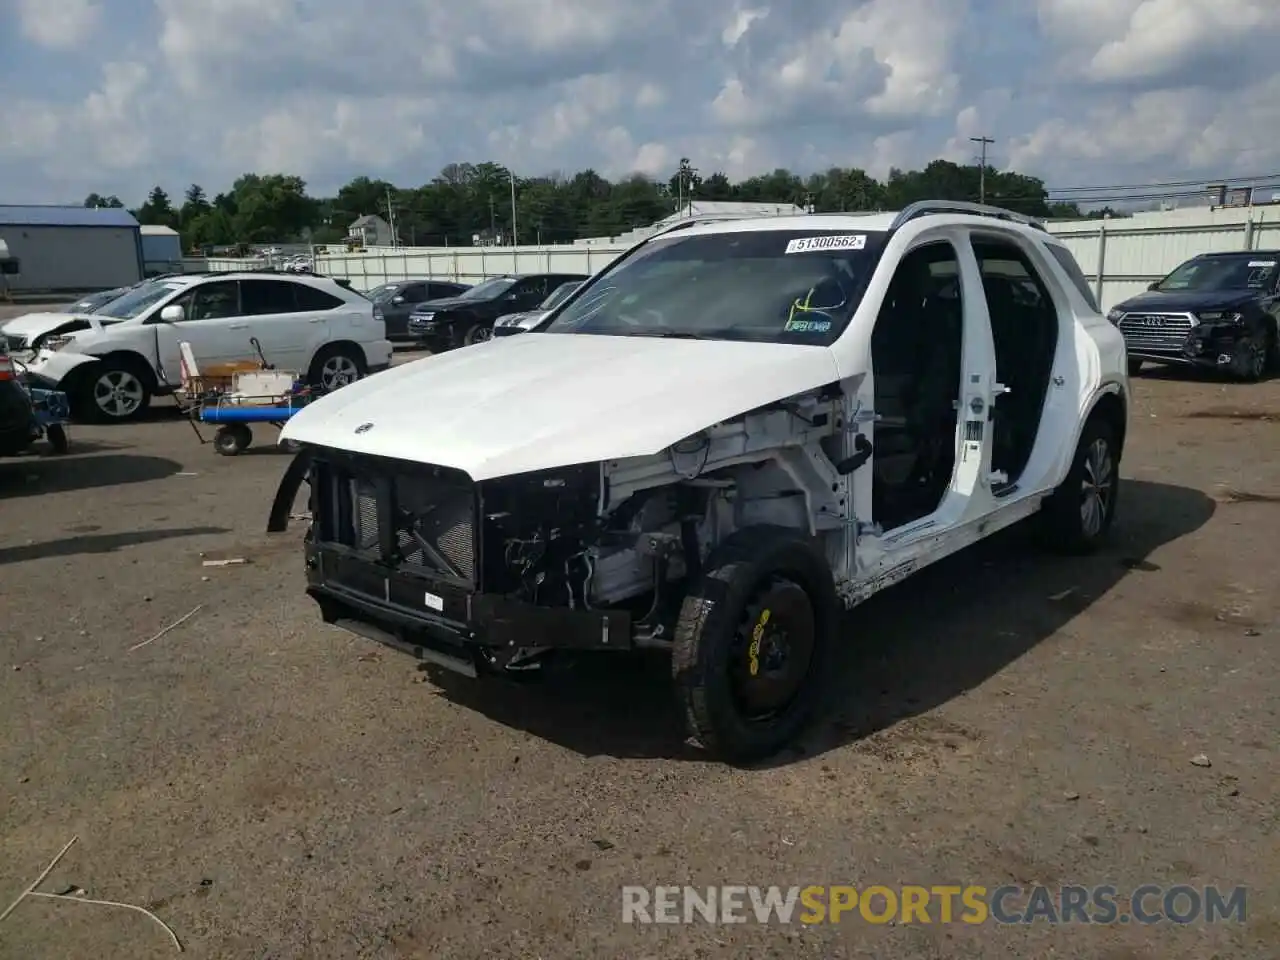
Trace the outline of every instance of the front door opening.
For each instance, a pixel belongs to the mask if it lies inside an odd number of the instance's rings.
[[[871,351],[876,419],[873,429],[873,516],[885,532],[936,512],[950,485],[955,467],[957,410],[960,394],[963,339],[963,312],[956,250],[949,242],[934,242],[915,249],[902,258],[887,292],[872,333]]]
[[[992,416],[992,443],[991,470],[1007,475],[1006,487],[1016,483],[1029,459],[1037,436],[1056,351],[1059,322],[1056,308],[1045,284],[1023,251],[1010,242],[985,237],[973,239],[973,249],[978,261],[991,323],[997,381],[1009,390],[995,400]]]

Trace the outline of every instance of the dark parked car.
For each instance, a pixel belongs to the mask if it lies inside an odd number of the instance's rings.
[[[546,318],[548,314],[563,302],[582,285],[583,281],[573,281],[558,285],[544,301],[533,310],[504,315],[496,319],[493,330],[494,336],[509,336],[525,332],[537,326]]]
[[[30,398],[22,386],[14,362],[6,355],[0,352],[0,456],[11,456],[22,452],[28,448],[38,435],[35,425],[34,414]]]
[[[1107,317],[1124,335],[1129,361],[1129,373],[1136,373],[1145,362],[1219,368],[1242,380],[1257,381],[1280,360],[1280,251],[1235,251],[1200,255],[1188,261],[1144,292],[1113,307]]]
[[[409,323],[409,335],[432,350],[443,350],[487,340],[492,337],[495,320],[500,316],[534,309],[545,300],[551,291],[564,283],[589,279],[585,274],[548,274],[505,275],[487,279],[459,296],[423,304],[412,312]]]
[[[365,295],[375,303],[375,317],[380,314],[385,323],[387,340],[402,340],[407,338],[409,317],[415,307],[427,301],[458,296],[471,288],[468,284],[430,280],[408,280],[384,284],[369,291]]]

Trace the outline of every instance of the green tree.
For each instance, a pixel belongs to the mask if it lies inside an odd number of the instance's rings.
[[[137,211],[135,215],[139,222],[145,225],[167,226],[175,228],[179,225],[178,214],[173,208],[168,195],[164,189],[157,185],[149,193],[147,199]]]
[[[90,193],[84,201],[83,206],[87,208],[123,208],[123,203],[117,196],[111,195],[103,196],[97,193]]]

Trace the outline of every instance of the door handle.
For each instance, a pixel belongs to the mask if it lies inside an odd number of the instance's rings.
[[[314,324],[325,322],[325,318],[319,317],[308,318],[308,322]]]
[[[228,329],[234,330],[247,329],[248,325],[246,324],[233,324],[228,326]]]

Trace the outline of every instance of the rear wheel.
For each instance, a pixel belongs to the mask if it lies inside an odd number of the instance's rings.
[[[1108,535],[1114,519],[1120,485],[1119,468],[1119,452],[1114,429],[1102,418],[1095,415],[1086,422],[1070,469],[1062,484],[1045,502],[1041,516],[1046,543],[1061,552],[1076,554],[1091,553],[1100,547]]]
[[[1128,374],[1131,376],[1138,374],[1142,369],[1144,361],[1140,359],[1129,359],[1127,362],[1127,366]]]
[[[308,378],[310,384],[325,392],[332,391],[362,378],[368,370],[363,354],[358,348],[339,345],[332,345],[321,350],[314,359]]]
[[[794,531],[775,527],[754,527],[738,532],[713,553],[702,576],[684,600],[674,638],[673,673],[692,738],[704,748],[733,761],[745,762],[773,755],[800,734],[820,704],[832,662],[839,606],[829,569],[821,553]]]

